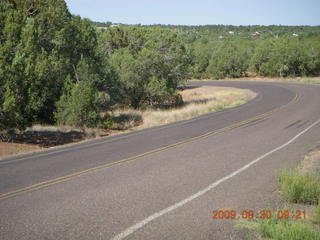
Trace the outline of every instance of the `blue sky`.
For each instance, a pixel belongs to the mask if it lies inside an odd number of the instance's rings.
[[[191,25],[218,24],[247,25],[270,25],[274,24],[279,25],[320,25],[320,0],[223,0],[134,0],[66,0],[68,6],[71,13],[97,21],[105,22],[110,21],[118,23],[135,24],[168,24]]]

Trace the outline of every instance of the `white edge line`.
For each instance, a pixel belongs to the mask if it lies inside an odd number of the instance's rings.
[[[156,213],[137,223],[128,228],[119,234],[112,238],[112,240],[121,240],[125,238],[146,225],[152,221],[176,209],[205,194],[209,191],[213,189],[225,181],[235,176],[244,171],[256,163],[275,152],[276,152],[284,148],[293,142],[302,135],[320,122],[320,119],[311,125],[287,142],[252,161],[239,169],[224,177],[213,183],[204,189],[175,204],[168,207]]]

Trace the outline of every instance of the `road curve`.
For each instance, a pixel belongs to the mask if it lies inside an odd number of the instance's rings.
[[[320,144],[320,86],[290,83],[213,81],[209,82],[190,82],[191,86],[207,85],[228,86],[249,89],[257,93],[257,97],[244,105],[219,112],[207,114],[194,119],[112,137],[96,140],[68,147],[10,158],[0,161],[0,239],[206,239],[242,239],[244,232],[233,227],[236,220],[211,220],[212,211],[218,209],[233,209],[240,212],[249,208],[256,211],[267,208],[276,188],[275,174],[281,168],[294,166],[307,152]]]

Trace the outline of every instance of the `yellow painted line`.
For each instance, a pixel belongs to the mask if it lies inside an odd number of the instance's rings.
[[[188,143],[194,142],[201,139],[231,130],[236,128],[247,124],[264,118],[278,111],[299,100],[300,97],[297,93],[292,100],[286,104],[272,110],[263,114],[261,114],[247,120],[242,121],[223,128],[209,132],[205,134],[195,137],[173,144],[146,152],[145,153],[123,159],[116,162],[110,163],[105,164],[85,170],[77,172],[60,177],[46,181],[42,182],[23,188],[0,195],[0,200],[2,200],[33,191],[56,184],[69,180],[72,178],[76,177],[102,169],[108,168],[128,162],[166,150],[172,148]]]

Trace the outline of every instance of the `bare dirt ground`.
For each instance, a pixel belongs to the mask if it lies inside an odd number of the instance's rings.
[[[314,172],[320,170],[320,146],[318,146],[318,147],[310,151],[309,153],[301,163],[298,167],[299,172],[302,174],[309,172]]]
[[[41,150],[42,148],[36,145],[32,144],[24,144],[12,143],[8,143],[0,142],[0,160],[2,156],[3,157],[7,156],[21,153],[25,153],[37,151]]]
[[[83,141],[91,139],[95,137],[102,137],[111,135],[121,132],[116,130],[88,129],[87,133],[80,131],[65,131],[65,129],[59,130],[59,127],[47,127],[50,128],[46,131],[41,130],[37,130],[28,131],[22,134],[18,134],[14,135],[10,141],[6,142],[0,142],[0,160],[10,156],[20,154],[34,152],[57,147],[70,144],[74,144]],[[34,127],[36,129],[39,127]],[[54,130],[50,129],[54,128]]]
[[[82,132],[72,131],[68,132],[50,131],[28,131],[22,134],[15,134],[10,141],[6,142],[0,142],[0,159],[10,155],[25,153],[42,150],[44,149],[66,144],[78,142],[86,138]]]

